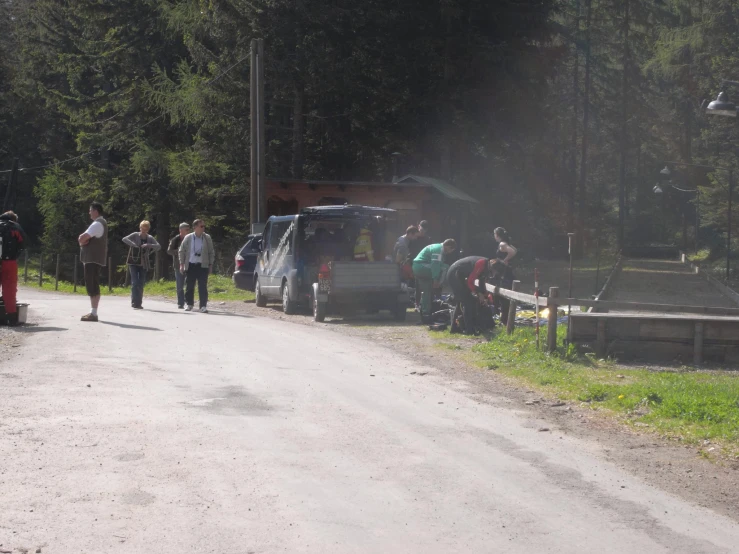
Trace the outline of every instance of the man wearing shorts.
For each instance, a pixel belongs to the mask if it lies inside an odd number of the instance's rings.
[[[91,312],[81,317],[81,321],[98,322],[98,307],[100,299],[100,278],[101,268],[106,266],[107,260],[107,249],[108,227],[107,222],[103,216],[103,206],[97,202],[92,202],[89,209],[89,214],[93,222],[84,233],[79,236],[78,241],[81,248],[80,259],[84,266],[84,276],[87,293],[90,298]]]

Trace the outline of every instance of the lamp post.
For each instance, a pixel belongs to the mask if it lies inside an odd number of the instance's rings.
[[[696,255],[698,252],[699,215],[698,200],[698,189],[686,189],[677,187],[668,180],[670,175],[669,168],[665,167],[660,173],[665,179],[664,185],[680,192],[691,193],[695,194],[695,220],[694,224],[695,232],[694,246]],[[683,250],[687,252],[687,220],[685,211],[683,209],[682,220],[683,246]],[[653,193],[658,196],[662,196],[665,191],[659,183],[652,188]],[[664,201],[662,204],[664,212]]]
[[[727,191],[728,195],[727,218],[727,242],[726,265],[726,279],[729,280],[730,274],[730,266],[731,244],[732,222],[733,183],[733,169],[729,168],[681,162],[666,162],[665,168],[659,172],[661,176],[669,178],[671,174],[669,167],[670,165],[686,167],[692,167],[706,169],[714,171],[726,171],[728,174],[728,184]],[[683,189],[670,185],[671,187],[684,192],[695,192],[697,196],[698,191],[690,189]],[[657,185],[653,190],[656,194],[660,194],[664,191]],[[698,229],[696,226],[696,242]],[[724,104],[723,108],[727,107]],[[734,108],[735,113],[737,108]]]

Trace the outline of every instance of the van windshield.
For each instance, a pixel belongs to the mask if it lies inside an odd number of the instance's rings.
[[[331,261],[367,261],[372,262],[385,261],[386,257],[391,254],[394,240],[387,232],[386,217],[373,215],[353,216],[325,214],[306,214],[299,217],[299,249],[306,262],[310,264],[327,263]]]

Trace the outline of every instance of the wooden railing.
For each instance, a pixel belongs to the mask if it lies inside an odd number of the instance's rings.
[[[611,311],[628,312],[650,312],[680,314],[692,314],[734,317],[739,317],[739,308],[732,308],[663,304],[607,301],[591,299],[559,298],[559,287],[549,287],[549,297],[538,297],[518,291],[521,281],[514,281],[511,289],[486,284],[487,291],[495,295],[509,300],[510,304],[507,325],[507,333],[512,334],[515,328],[516,311],[519,304],[531,305],[549,309],[547,320],[547,351],[551,353],[557,350],[557,323],[558,309],[562,306],[567,306],[592,308],[596,311],[605,312]]]
[[[561,305],[559,297],[559,287],[550,287],[549,292],[549,297],[537,297],[533,295],[523,293],[518,291],[520,284],[520,280],[514,280],[511,290],[500,287],[486,284],[486,290],[495,295],[506,299],[510,301],[509,311],[507,323],[507,333],[512,334],[515,328],[516,311],[519,304],[525,304],[536,305],[549,308],[547,331],[547,351],[551,353],[556,350],[557,325],[557,317],[558,307]]]

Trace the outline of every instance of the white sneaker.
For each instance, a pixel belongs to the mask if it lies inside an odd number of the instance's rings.
[[[208,313],[208,311],[206,307],[201,307],[199,311],[202,313]]]
[[[185,311],[191,311],[193,310],[193,306],[191,305],[187,305],[185,309]]]

